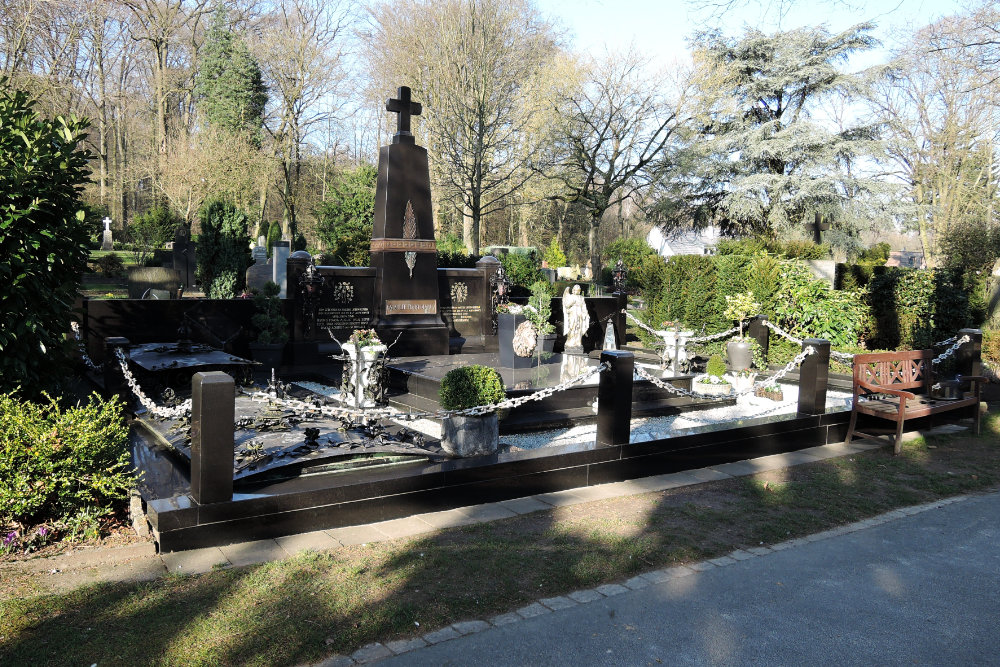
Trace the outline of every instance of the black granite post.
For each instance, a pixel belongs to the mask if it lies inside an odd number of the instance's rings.
[[[632,404],[634,361],[634,353],[618,350],[602,351],[600,358],[601,363],[610,362],[610,368],[601,373],[598,392],[597,438],[596,442],[598,446],[615,446],[629,443]]]
[[[824,339],[817,339],[811,338],[803,340],[802,345],[803,351],[810,346],[815,348],[816,352],[806,357],[800,366],[799,391],[797,412],[801,415],[812,415],[824,413],[829,372],[830,342]]]
[[[191,495],[198,504],[207,504],[232,500],[233,493],[234,439],[235,390],[233,377],[221,371],[196,372],[192,379],[191,458]]]
[[[304,313],[304,302],[300,281],[301,276],[305,272],[311,261],[311,255],[305,251],[296,251],[289,256],[286,267],[287,273],[287,297],[292,301],[294,314],[291,329],[291,341],[297,341],[305,340]],[[313,331],[310,338],[315,338],[315,331]]]
[[[129,355],[129,339],[122,337],[105,337],[105,342],[103,376],[104,384],[104,395],[106,399],[119,394],[126,405],[131,405],[130,391],[126,384],[120,363],[115,350],[122,349],[127,359]]]
[[[968,335],[971,340],[960,347],[955,351],[956,363],[956,373],[965,376],[977,376],[982,375],[982,365],[981,361],[982,343],[982,331],[978,329],[973,329],[963,329],[958,332],[958,338]]]
[[[750,320],[748,324],[747,331],[748,336],[753,339],[761,348],[764,358],[767,358],[769,347],[769,330],[765,323],[767,320],[766,316],[758,315]],[[767,369],[758,369],[762,371]]]

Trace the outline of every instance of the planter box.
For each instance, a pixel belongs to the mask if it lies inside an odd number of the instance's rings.
[[[709,396],[729,396],[732,392],[732,385],[728,384],[716,384],[696,382],[692,384],[692,391]]]
[[[754,392],[755,396],[768,399],[779,402],[783,400],[783,392],[781,389],[775,390],[768,390],[762,387],[757,387]]]
[[[479,416],[455,416],[444,418],[442,422],[442,435],[441,446],[448,454],[458,457],[466,457],[493,454],[498,450],[498,415],[494,412],[487,415]]]

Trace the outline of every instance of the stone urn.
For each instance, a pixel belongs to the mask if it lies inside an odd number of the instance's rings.
[[[716,383],[705,381],[709,376],[703,375],[696,378],[692,386],[692,391],[708,396],[719,397],[729,396],[732,392],[732,385],[727,382],[723,381]]]
[[[370,395],[377,392],[377,384],[380,380],[375,369],[376,363],[387,350],[386,345],[372,345],[359,348],[354,343],[343,343],[342,348],[348,357],[339,399],[355,407],[373,407],[378,404]]]
[[[493,454],[497,451],[499,442],[498,429],[498,416],[495,412],[480,416],[450,416],[442,420],[442,436],[441,445],[445,452],[455,457],[466,457]]]
[[[750,368],[752,363],[752,350],[750,340],[745,338],[735,338],[727,343],[727,351],[730,367],[732,371],[736,372]]]
[[[694,331],[689,330],[679,331],[669,329],[662,332],[665,345],[662,361],[664,366],[676,364],[675,369],[686,367],[688,359],[686,348],[687,340],[694,335]]]

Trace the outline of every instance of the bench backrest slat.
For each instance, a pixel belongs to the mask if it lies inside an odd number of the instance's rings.
[[[902,390],[921,388],[927,391],[932,383],[932,361],[935,351],[928,349],[854,355],[853,367],[855,389],[859,380],[870,383]]]

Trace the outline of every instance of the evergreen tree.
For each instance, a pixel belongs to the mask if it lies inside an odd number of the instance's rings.
[[[216,13],[200,54],[195,90],[199,110],[209,124],[245,136],[255,144],[259,145],[265,107],[268,97],[259,65],[250,53],[243,39],[231,31],[225,10],[219,9]]]
[[[253,263],[247,246],[248,230],[248,216],[233,204],[216,198],[206,203],[200,212],[201,228],[197,248],[197,278],[205,295],[216,300],[237,297],[245,286],[245,271]]]
[[[864,88],[865,76],[842,72],[840,67],[852,53],[874,47],[870,24],[861,24],[833,36],[823,28],[806,28],[766,35],[752,28],[738,40],[726,39],[716,31],[699,35],[695,58],[698,70],[698,93],[704,114],[690,127],[685,147],[668,154],[661,166],[663,191],[655,209],[666,226],[692,223],[696,225],[715,224],[725,230],[771,237],[795,224],[811,223],[817,214],[841,221],[869,195],[885,191],[885,184],[857,173],[857,161],[881,153],[877,126],[834,127],[811,117],[818,104],[833,95],[848,97]]]

